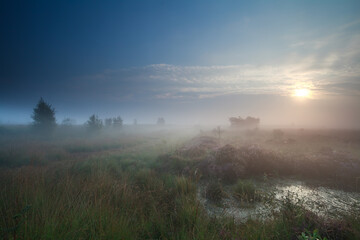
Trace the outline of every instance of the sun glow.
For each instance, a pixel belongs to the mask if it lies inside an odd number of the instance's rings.
[[[302,98],[306,98],[310,97],[310,90],[308,89],[296,89],[294,92],[294,96]]]

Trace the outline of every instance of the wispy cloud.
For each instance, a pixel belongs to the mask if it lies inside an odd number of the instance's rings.
[[[334,89],[325,87],[346,82],[356,82],[360,76],[359,68],[351,67],[347,67],[335,68],[330,66],[328,67],[311,68],[311,59],[305,59],[297,64],[272,66],[235,65],[229,66],[180,66],[161,64],[109,72],[86,78],[89,87],[96,87],[96,91],[100,93],[105,91],[108,94],[120,95],[126,93],[126,96],[130,94],[136,98],[153,99],[190,99],[216,97],[221,95],[236,94],[258,94],[291,95],[294,89],[299,88],[308,88],[321,94],[332,93]],[[336,61],[336,56],[333,57],[329,56],[324,59],[324,63]]]
[[[291,96],[295,88],[307,88],[315,92],[314,96],[321,97],[327,95],[358,95],[360,90],[358,83],[360,78],[360,32],[354,29],[360,28],[360,21],[355,21],[338,28],[332,33],[326,36],[314,37],[310,40],[294,42],[289,44],[291,50],[286,59],[282,62],[257,65],[252,64],[232,65],[197,66],[184,66],[165,64],[154,64],[146,66],[115,70],[107,70],[101,73],[76,79],[82,88],[85,81],[87,86],[103,96],[115,95],[118,100],[129,101],[135,99],[147,101],[153,99],[183,100],[211,98],[223,95],[240,94],[265,94]],[[120,98],[121,95],[133,97]]]

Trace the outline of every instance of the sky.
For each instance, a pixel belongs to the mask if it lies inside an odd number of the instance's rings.
[[[252,116],[261,118],[261,124],[267,125],[360,128],[360,1],[196,1],[157,1],[153,0],[143,1],[51,1],[41,0],[29,1],[5,0],[0,3],[0,123],[30,123],[33,109],[41,97],[55,108],[58,123],[68,116],[81,124],[94,113],[103,118],[120,115],[127,124],[136,119],[141,124],[156,123],[157,117],[164,117],[168,124],[229,124],[228,118],[234,116]],[[301,97],[296,94],[299,89],[305,89],[310,95]]]

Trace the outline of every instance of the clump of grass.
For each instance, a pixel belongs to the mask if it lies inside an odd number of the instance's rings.
[[[307,231],[300,233],[302,234],[298,236],[298,239],[300,240],[327,240],[327,239],[325,236],[323,239],[316,228],[313,232],[306,230]]]
[[[220,181],[211,181],[207,186],[205,192],[207,200],[208,199],[213,202],[218,203],[220,203],[225,194],[224,189],[223,191],[222,185],[218,182]]]
[[[248,202],[254,202],[259,201],[261,200],[261,196],[259,192],[257,190],[255,184],[248,180],[238,180],[236,184],[234,185],[233,189],[235,198],[236,198],[241,201]]]
[[[178,194],[185,195],[191,194],[191,195],[195,196],[196,188],[195,184],[189,179],[182,176],[183,177],[177,177],[176,180],[176,189]]]

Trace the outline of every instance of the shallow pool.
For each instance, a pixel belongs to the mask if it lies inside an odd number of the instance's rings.
[[[205,184],[199,184],[197,195],[198,199],[210,216],[229,217],[234,217],[235,220],[243,222],[250,218],[257,219],[267,219],[272,217],[274,211],[278,211],[280,207],[280,202],[286,198],[295,203],[298,202],[304,206],[307,209],[319,215],[334,218],[341,217],[341,215],[351,210],[360,211],[360,193],[350,192],[345,192],[340,190],[336,190],[324,187],[313,187],[306,185],[303,181],[287,180],[273,180],[271,181],[261,182],[255,181],[254,183],[263,195],[272,196],[270,201],[265,201],[249,204],[241,203],[231,195],[231,187],[225,187],[224,189],[226,197],[222,200],[221,204],[214,203],[205,198]]]

